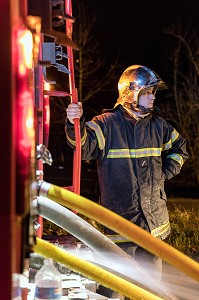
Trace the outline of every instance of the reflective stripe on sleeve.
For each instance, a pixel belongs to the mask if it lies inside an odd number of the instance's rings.
[[[170,158],[179,163],[182,168],[183,162],[184,164],[183,157],[181,155],[174,153],[175,154],[171,154],[166,157],[169,158]]]
[[[102,150],[104,149],[105,145],[105,139],[102,131],[100,127],[97,123],[93,121],[88,121],[90,122],[86,122],[86,125],[93,130],[94,130],[98,141],[99,149]]]
[[[161,150],[165,151],[163,150],[168,150],[172,148],[172,145],[177,138],[178,138],[179,134],[175,129],[174,129],[171,135],[171,139],[166,143],[163,145],[163,149]]]
[[[81,146],[83,146],[85,142],[87,137],[87,133],[85,129],[84,132],[82,139],[81,137]],[[71,139],[66,132],[66,137],[67,139],[70,143],[71,144],[74,146],[76,146],[76,141]]]

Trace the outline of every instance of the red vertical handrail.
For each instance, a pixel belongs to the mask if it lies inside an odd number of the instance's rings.
[[[80,189],[81,167],[81,140],[80,127],[80,123],[79,119],[74,119],[75,138],[76,142],[76,149],[74,150],[73,165],[73,192],[80,194]],[[68,62],[68,68],[70,72],[69,79],[69,83],[71,98],[71,102],[74,103],[78,103],[78,98],[77,89],[75,88],[75,84],[74,67],[73,52],[72,47],[67,46]],[[67,19],[66,22],[66,34],[71,40],[72,38],[72,34],[73,26],[71,21]],[[65,0],[65,10],[66,14],[72,16],[72,1],[70,0]]]

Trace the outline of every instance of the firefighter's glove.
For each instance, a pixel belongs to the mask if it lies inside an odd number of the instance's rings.
[[[73,124],[74,124],[74,119],[76,119],[76,118],[80,119],[83,113],[82,103],[80,102],[76,103],[78,104],[74,103],[69,104],[67,109],[66,110],[66,115],[68,120]]]

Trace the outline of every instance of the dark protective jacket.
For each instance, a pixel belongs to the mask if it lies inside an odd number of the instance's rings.
[[[169,235],[170,229],[169,218],[166,203],[167,199],[164,189],[164,181],[171,178],[180,172],[182,165],[188,157],[186,149],[186,141],[173,127],[161,117],[150,115],[138,121],[130,117],[126,118],[124,108],[119,105],[116,109],[111,112],[107,112],[93,118],[93,120],[85,123],[84,118],[81,119],[81,130],[82,158],[88,160],[93,159],[97,159],[99,181],[101,196],[101,204],[105,207],[136,224],[140,227],[150,232],[154,236],[163,239]],[[74,148],[75,144],[74,129],[72,124],[66,123],[66,134],[69,145]],[[116,242],[128,241],[121,237],[116,236]]]

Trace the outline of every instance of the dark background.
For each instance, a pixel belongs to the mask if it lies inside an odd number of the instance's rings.
[[[99,44],[100,55],[107,58],[107,61],[111,61],[115,55],[119,52],[118,68],[115,77],[115,81],[109,91],[101,91],[92,99],[85,104],[84,110],[86,118],[90,119],[93,115],[88,113],[89,108],[96,110],[99,114],[103,108],[110,108],[115,104],[117,97],[117,82],[121,74],[129,65],[138,64],[148,65],[151,68],[172,88],[172,83],[170,71],[171,70],[169,58],[176,41],[166,34],[165,30],[179,24],[183,30],[198,30],[199,24],[199,1],[195,0],[185,1],[176,0],[159,1],[155,0],[151,1],[141,0],[137,1],[129,0],[103,0],[99,1],[85,0],[81,4],[86,6],[90,12],[96,16],[96,22],[94,27],[92,33]],[[51,99],[51,121],[49,145],[49,149],[52,154],[54,162],[51,167],[45,165],[45,180],[61,186],[67,186],[72,185],[72,169],[73,153],[67,145],[64,130],[64,122],[57,122],[55,115],[55,103],[56,99]],[[99,195],[96,168],[96,163],[93,161],[89,162],[82,162],[81,194],[91,199],[97,200]],[[166,191],[169,196],[198,197],[198,187],[185,185],[182,178],[186,175],[183,173],[166,184]],[[73,5],[73,15],[76,17],[77,8],[76,7],[78,1],[74,0]],[[168,92],[164,92],[161,105],[166,100]],[[60,113],[60,120],[63,120],[65,113],[64,108]],[[66,107],[71,99],[64,99]],[[102,68],[109,68],[108,63]],[[104,76],[100,72],[96,76]],[[58,76],[55,72],[53,76]],[[90,16],[88,12],[88,20]]]
[[[103,45],[104,51],[104,55],[112,56],[117,49],[121,49],[121,59],[125,64],[125,68],[132,64],[145,64],[156,70],[160,76],[165,77],[164,67],[163,63],[169,53],[170,48],[173,46],[172,39],[167,36],[164,32],[166,29],[177,24],[181,24],[182,28],[191,28],[193,29],[198,28],[199,6],[199,2],[195,0],[186,1],[176,0],[159,1],[155,0],[150,1],[142,0],[137,1],[127,0],[120,1],[116,0],[98,1],[90,1],[88,0],[84,2],[93,10],[97,17],[95,33],[96,35]]]

